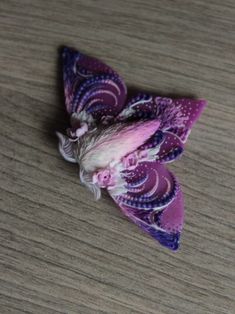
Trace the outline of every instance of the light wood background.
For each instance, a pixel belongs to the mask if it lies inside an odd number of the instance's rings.
[[[0,313],[75,314],[111,313],[126,314],[227,314],[235,313],[234,257],[235,153],[235,0],[198,0],[192,1],[152,0],[148,1],[74,0],[69,1],[43,0],[0,0],[0,98],[1,114],[0,131],[1,151],[0,156],[1,168],[0,185],[1,189],[0,236]],[[115,68],[124,78],[128,85],[158,92],[162,94],[191,95],[209,100],[209,105],[191,134],[184,157],[171,167],[181,180],[185,197],[186,219],[180,252],[173,253],[161,247],[126,219],[106,194],[98,203],[94,202],[91,195],[79,182],[77,166],[63,162],[57,151],[57,141],[54,135],[55,129],[64,130],[68,121],[64,108],[60,65],[58,52],[60,45],[69,45],[103,60]]]

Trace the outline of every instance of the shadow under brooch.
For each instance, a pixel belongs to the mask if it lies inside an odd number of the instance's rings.
[[[100,199],[102,187],[106,189],[110,195],[126,216],[163,245],[172,250],[176,250],[179,246],[179,242],[184,220],[183,196],[178,180],[164,165],[172,162],[182,155],[186,141],[193,125],[199,117],[206,104],[206,100],[176,99],[161,97],[146,93],[138,93],[132,96],[128,95],[126,85],[120,76],[111,68],[97,59],[89,57],[71,48],[64,48],[62,56],[63,60],[63,74],[66,109],[71,118],[71,126],[67,131],[67,136],[57,132],[59,140],[59,151],[66,161],[80,164],[80,181],[94,193],[96,199]]]

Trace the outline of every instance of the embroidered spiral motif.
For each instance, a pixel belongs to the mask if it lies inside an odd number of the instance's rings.
[[[100,116],[105,115],[112,113],[112,108],[117,107],[122,96],[124,86],[123,86],[121,81],[119,77],[114,75],[98,75],[90,78],[84,81],[79,87],[75,95],[72,106],[72,110],[75,112],[83,110],[94,114],[98,112]]]
[[[85,111],[90,114],[95,118],[98,119],[108,115],[112,116],[118,114],[123,107],[127,93],[125,84],[119,75],[109,67],[95,58],[90,58],[80,53],[74,53],[74,51],[66,48],[63,53],[64,73],[65,96],[67,109],[70,113]]]

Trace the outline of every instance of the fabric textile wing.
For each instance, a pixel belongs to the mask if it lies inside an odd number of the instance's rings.
[[[126,97],[126,86],[122,79],[115,71],[105,64],[97,59],[90,57],[70,48],[65,47],[63,50],[62,56],[63,60],[63,70],[64,88],[66,108],[69,114],[84,112],[89,115],[90,115],[95,119],[99,119],[104,116],[115,116],[120,112],[124,105]]]
[[[130,171],[125,171],[121,174],[124,181],[125,192],[121,194],[115,195],[115,189],[107,189],[111,196],[124,213],[127,216],[136,224],[165,246],[175,251],[179,246],[180,234],[183,226],[184,214],[182,193],[178,182],[173,174],[165,168],[165,166],[157,161],[146,162],[142,162],[134,169]],[[120,190],[120,186],[116,188]]]
[[[182,143],[185,143],[192,128],[195,123],[198,119],[207,103],[206,100],[200,99],[199,100],[184,98],[175,99],[164,97],[155,96],[150,94],[143,93],[139,93],[137,96],[133,97],[129,100],[124,108],[117,117],[117,120],[123,121],[133,119],[159,119],[161,123],[160,129],[165,132],[167,131],[174,134],[179,137]]]
[[[109,191],[114,200],[125,214],[142,229],[156,239],[163,245],[173,250],[179,249],[180,235],[183,227],[184,213],[183,195],[178,182],[175,178],[163,165],[179,158],[183,153],[185,144],[192,127],[200,115],[206,104],[205,100],[179,99],[175,99],[157,97],[147,94],[140,94],[131,99],[119,115],[118,114],[117,120],[125,121],[143,119],[158,119],[161,123],[159,129],[146,143],[139,147],[137,151],[147,151],[147,161],[135,168],[125,179],[127,182],[125,194],[117,197],[112,194],[112,190]]]

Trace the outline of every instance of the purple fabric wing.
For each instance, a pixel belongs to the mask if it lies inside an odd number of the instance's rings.
[[[147,151],[147,152],[155,149],[156,151],[154,160],[158,161],[160,163],[169,163],[174,161],[179,158],[182,154],[184,149],[184,145],[178,136],[170,132],[163,132],[159,130],[146,142],[146,143],[141,146],[140,146],[138,150]]]
[[[172,118],[173,122],[169,117],[169,121],[163,114],[163,120],[165,120],[166,129],[178,136],[182,141],[184,143],[185,143],[190,133],[193,126],[196,122],[201,114],[204,108],[207,104],[206,100],[183,99],[174,99],[171,104],[173,114]]]
[[[142,93],[130,99],[125,107],[116,119],[122,121],[132,119],[151,119],[156,118],[161,121],[161,125],[160,129],[164,132],[168,131],[179,137],[182,143],[185,143],[190,132],[195,122],[196,122],[207,103],[205,100],[197,100],[184,98],[180,99],[174,99],[163,97],[159,97],[149,94],[144,94]]]
[[[182,154],[184,149],[184,145],[192,127],[198,118],[206,104],[205,100],[176,99],[157,97],[147,94],[140,94],[128,101],[127,105],[117,117],[118,121],[159,119],[160,123],[160,127],[154,135],[149,138],[150,139],[137,149],[146,153],[148,161],[141,164],[124,178],[127,182],[126,186],[127,192],[118,197],[113,197],[115,201],[126,215],[139,226],[162,244],[170,249],[175,250],[179,247],[180,236],[183,225],[184,215],[183,195],[179,185],[173,174],[166,169],[163,164],[171,162],[179,158]]]
[[[112,190],[109,191],[114,200],[119,206],[126,216],[128,216],[132,221],[157,240],[163,245],[172,250],[177,250],[179,246],[180,236],[183,224],[184,215],[182,194],[178,182],[172,173],[166,169],[163,165],[156,162],[143,162],[133,170],[124,173],[126,193],[116,196],[112,194]]]
[[[118,74],[108,66],[97,59],[87,56],[75,50],[65,47],[62,54],[63,60],[63,67],[64,89],[66,107],[69,114],[85,111],[87,114],[91,114],[94,119],[99,119],[104,116],[115,116],[122,110],[126,97],[126,85]]]
[[[176,99],[157,97],[147,94],[140,94],[128,101],[127,105],[117,117],[117,121],[125,121],[142,119],[147,120],[157,118],[161,123],[159,128],[155,134],[148,139],[137,151],[144,151],[149,161],[141,163],[130,173],[126,172],[126,193],[117,197],[113,196],[115,201],[129,218],[163,245],[173,250],[178,249],[179,245],[181,231],[183,226],[184,214],[183,196],[178,182],[172,173],[167,170],[163,164],[171,162],[177,159],[182,155],[185,143],[193,125],[199,117],[206,104],[205,100]]]

